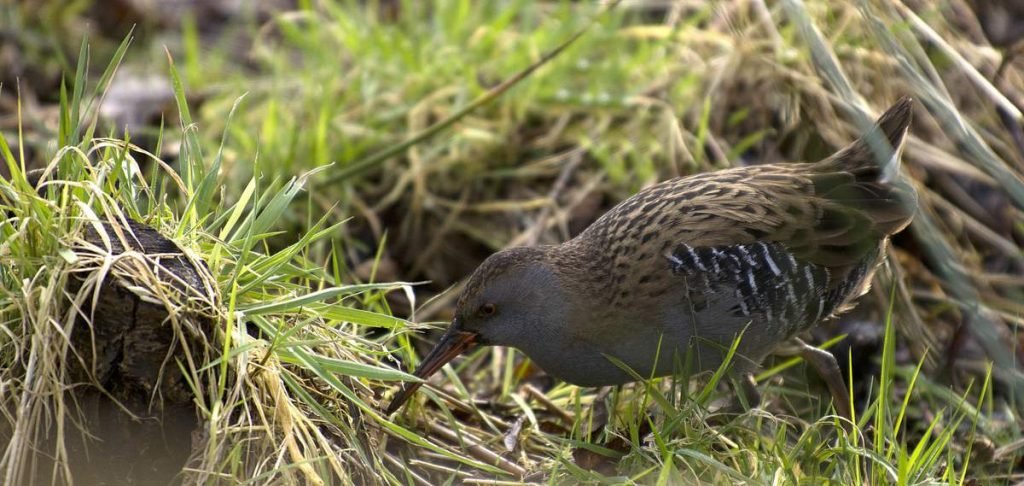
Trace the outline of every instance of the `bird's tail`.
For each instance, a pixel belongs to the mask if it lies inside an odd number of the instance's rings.
[[[896,181],[900,172],[900,157],[912,117],[913,99],[904,96],[893,105],[882,115],[871,129],[854,142],[822,163],[833,166],[835,170],[840,170],[852,173],[860,180],[871,180],[885,183]]]
[[[865,217],[871,222],[873,235],[891,235],[901,230],[909,224],[917,207],[916,193],[912,185],[904,178],[900,177],[899,160],[910,123],[913,103],[910,98],[902,98],[881,116],[874,127],[857,140],[834,155],[818,163],[816,173],[812,178],[817,195]]]

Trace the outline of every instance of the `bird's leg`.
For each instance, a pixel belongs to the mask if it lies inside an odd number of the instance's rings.
[[[738,373],[732,373],[732,378],[730,384],[733,394],[726,404],[719,409],[708,421],[709,425],[716,426],[722,425],[736,416],[741,414],[750,409],[757,407],[761,402],[761,395],[757,387],[753,374],[749,372],[742,372]]]
[[[852,419],[852,409],[849,392],[836,359],[831,353],[808,344],[798,338],[794,338],[797,348],[797,353],[816,370],[820,377],[824,380],[832,395],[837,412],[842,418]]]
[[[739,375],[738,379],[733,379],[733,390],[735,394],[731,408],[735,409],[739,412],[760,406],[761,400],[761,395],[758,389],[753,374],[749,372],[744,372]]]

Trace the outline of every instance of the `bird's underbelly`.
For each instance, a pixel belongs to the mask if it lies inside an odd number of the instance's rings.
[[[563,355],[572,359],[556,359],[537,363],[547,372],[568,382],[584,386],[612,385],[669,375],[690,375],[718,369],[729,355],[730,349],[735,342],[736,350],[729,363],[738,369],[747,370],[755,368],[774,348],[777,343],[787,338],[780,333],[753,333],[748,330],[753,323],[732,321],[718,321],[715,326],[687,320],[671,326],[643,325],[627,339],[599,342],[581,342],[576,344],[576,349]]]

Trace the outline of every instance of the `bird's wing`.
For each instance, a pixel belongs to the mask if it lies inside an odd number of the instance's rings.
[[[885,168],[895,165],[910,121],[910,101],[905,99],[886,112],[872,130],[828,159],[815,163],[773,164],[732,169],[675,179],[650,187],[621,204],[595,225],[595,230],[610,233],[604,237],[623,245],[660,245],[661,253],[680,243],[694,247],[713,247],[760,242],[779,243],[799,260],[821,265],[834,271],[848,270],[876,248],[885,237],[901,230],[909,223],[916,208],[916,195],[912,187],[901,178],[890,179]],[[895,153],[888,147],[872,148],[886,143],[895,148]]]

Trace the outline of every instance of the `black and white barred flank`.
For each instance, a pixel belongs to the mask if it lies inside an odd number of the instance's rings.
[[[736,304],[729,310],[732,315],[776,327],[783,327],[790,333],[798,333],[831,315],[860,288],[874,260],[873,256],[866,259],[842,277],[842,281],[832,282],[834,277],[827,267],[799,261],[780,243],[759,241],[751,244],[695,247],[679,244],[672,253],[666,255],[674,273],[686,276],[692,293],[708,295],[732,295]]]

